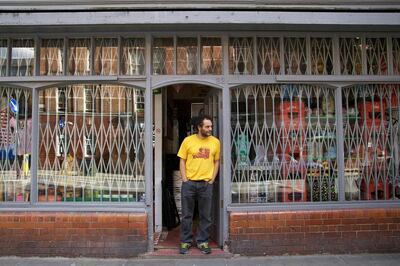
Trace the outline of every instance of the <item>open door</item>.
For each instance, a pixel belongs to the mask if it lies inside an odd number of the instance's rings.
[[[179,169],[179,159],[177,156],[177,152],[181,143],[186,136],[194,133],[193,129],[190,125],[191,118],[198,115],[203,112],[209,114],[213,119],[213,135],[220,139],[222,130],[222,126],[220,122],[221,113],[220,102],[221,92],[214,88],[208,86],[195,84],[180,84],[165,87],[158,90],[153,94],[154,136],[154,223],[155,250],[159,250],[171,248],[178,248],[179,240],[180,226],[174,226],[170,227],[165,218],[171,218],[171,209],[165,207],[166,198],[173,198],[176,206],[177,213],[180,214],[180,189],[181,185]],[[223,186],[218,174],[213,193],[213,226],[211,230],[211,241],[214,247],[222,247],[222,212],[220,195]],[[169,196],[165,197],[166,192]]]

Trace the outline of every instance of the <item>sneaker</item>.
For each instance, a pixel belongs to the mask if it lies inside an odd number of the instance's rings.
[[[180,254],[187,254],[191,246],[191,244],[189,243],[180,243]]]
[[[210,254],[211,252],[211,248],[209,246],[208,242],[204,242],[197,245],[197,246],[203,254]]]

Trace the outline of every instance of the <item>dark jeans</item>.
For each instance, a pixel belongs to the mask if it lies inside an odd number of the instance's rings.
[[[196,241],[198,243],[208,242],[210,230],[212,224],[211,217],[211,213],[213,185],[207,182],[203,181],[190,181],[182,183],[181,193],[182,213],[181,236],[181,242],[186,243],[191,243],[193,236],[192,226],[193,216],[195,205],[196,200],[198,204],[199,216],[199,223]]]

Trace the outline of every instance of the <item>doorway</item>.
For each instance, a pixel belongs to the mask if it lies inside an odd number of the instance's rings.
[[[210,115],[213,119],[213,135],[221,139],[221,125],[220,120],[221,114],[220,103],[220,90],[214,88],[209,86],[198,84],[176,84],[156,89],[153,94],[154,148],[154,236],[155,250],[168,249],[178,249],[180,238],[181,202],[181,198],[180,194],[182,181],[179,170],[179,159],[177,155],[180,145],[185,137],[195,133],[195,129],[192,124],[192,119],[200,114],[204,113]],[[213,226],[211,230],[211,235],[210,244],[213,249],[218,249],[222,248],[221,211],[221,205],[220,195],[221,183],[219,177],[223,175],[219,174],[216,179],[213,194]],[[196,231],[197,219],[196,214],[192,225]]]

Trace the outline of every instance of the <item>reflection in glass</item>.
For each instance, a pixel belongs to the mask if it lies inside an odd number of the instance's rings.
[[[145,40],[140,38],[122,38],[122,51],[121,74],[123,75],[145,75]]]
[[[91,40],[88,38],[84,39],[68,39],[68,75],[90,75],[90,62],[91,44]]]
[[[341,74],[346,75],[362,75],[362,41],[360,37],[354,38],[339,38],[340,50],[340,60]]]
[[[253,38],[230,38],[229,43],[229,73],[237,75],[238,74],[249,75],[253,74],[254,67],[253,44]]]
[[[118,71],[118,58],[119,60],[118,51],[118,38],[96,38],[95,41],[94,69],[94,75],[117,75]]]
[[[31,173],[30,168],[31,164],[32,124],[32,99],[30,91],[16,88],[4,87],[0,87],[0,202],[18,202],[29,201],[30,191]]]
[[[157,74],[170,75],[174,74],[174,62],[175,58],[174,51],[174,43],[173,38],[154,38],[152,48],[152,56],[153,64],[152,62],[153,70],[153,74]]]
[[[333,74],[333,59],[332,42],[332,38],[311,38],[311,73],[315,75],[329,75]]]
[[[57,108],[58,88],[49,88],[39,97],[46,97],[46,100],[38,100],[46,105],[40,113],[39,140],[38,193],[39,201],[58,202],[130,202],[143,200],[144,190],[144,113],[141,100],[144,96],[144,90],[114,85],[70,85],[62,88],[66,102],[63,109]]]
[[[201,74],[205,74],[222,75],[222,46],[220,38],[208,37],[201,37]]]
[[[198,51],[197,48],[198,47],[197,38],[177,38],[177,75],[185,75],[187,74],[192,75],[197,74]]]
[[[5,76],[7,75],[7,71],[8,53],[8,41],[6,40],[1,40],[0,38],[0,76]]]
[[[285,70],[285,74],[294,75],[301,75],[307,73],[307,59],[306,38],[284,38],[284,52]]]
[[[258,45],[258,74],[265,75],[273,75],[281,73],[280,66],[280,38],[257,38]]]
[[[64,41],[63,39],[45,39],[41,41],[40,54],[40,75],[49,75],[47,76],[56,75],[63,75],[63,61],[64,57],[63,53]]]
[[[16,39],[12,41],[12,46],[10,72],[11,76],[33,76],[34,74],[35,59],[34,46],[34,40],[30,39]]]
[[[386,38],[366,38],[366,45],[365,50],[366,48],[367,64],[367,68],[368,74],[373,75],[387,75],[388,71],[387,52],[387,45]]]

